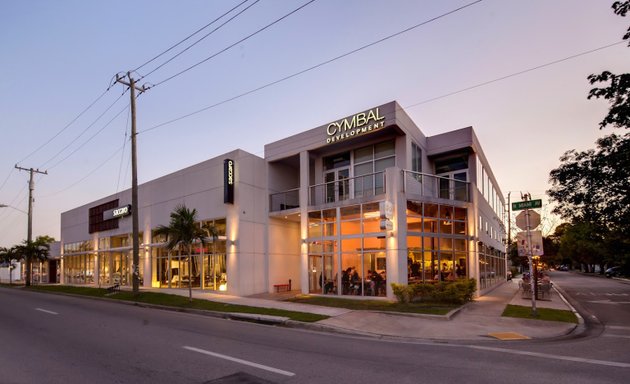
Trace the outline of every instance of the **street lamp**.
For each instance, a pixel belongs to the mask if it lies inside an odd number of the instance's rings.
[[[11,208],[13,209],[21,212],[28,215],[28,212],[25,211],[15,207],[8,205],[4,204],[0,204],[0,208]]]

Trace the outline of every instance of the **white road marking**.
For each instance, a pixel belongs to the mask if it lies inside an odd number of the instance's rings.
[[[227,360],[249,366],[279,374],[287,376],[295,376],[295,373],[271,367],[248,361],[217,353],[193,347],[187,346],[183,346],[184,349],[219,358]]]
[[[550,359],[566,361],[585,363],[591,364],[608,366],[626,368],[630,368],[630,363],[617,362],[583,358],[577,357],[555,355],[543,353],[523,351],[513,350],[501,348],[488,347],[482,346],[468,346],[469,348],[476,349],[521,355]]]
[[[628,326],[609,325],[606,325],[606,329],[613,329],[626,330],[630,330],[630,327]]]
[[[603,304],[610,304],[614,305],[623,304],[630,304],[630,302],[626,301],[619,301],[615,302],[608,299],[606,300],[592,301],[588,301],[588,303]]]
[[[50,314],[54,315],[58,315],[59,313],[47,310],[40,308],[35,308],[35,310]]]
[[[621,338],[625,338],[630,339],[630,336],[623,335],[611,334],[604,334],[601,336],[608,337]]]

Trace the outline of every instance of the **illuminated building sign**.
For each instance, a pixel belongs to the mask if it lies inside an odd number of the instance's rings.
[[[333,143],[357,136],[383,128],[385,125],[385,118],[380,115],[379,108],[375,108],[366,112],[362,112],[341,120],[328,124],[326,129],[327,133],[327,144]]]
[[[119,218],[127,216],[131,214],[131,205],[128,205],[120,207],[104,211],[103,214],[103,220],[107,220]]]
[[[225,159],[224,162],[224,203],[234,204],[234,161],[230,159]]]

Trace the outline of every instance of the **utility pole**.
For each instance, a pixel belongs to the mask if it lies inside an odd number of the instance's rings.
[[[126,77],[120,77],[118,73],[116,76],[116,82],[120,83],[129,87],[131,100],[130,102],[131,110],[131,140],[132,180],[132,235],[133,253],[132,280],[133,294],[138,296],[139,290],[139,220],[138,213],[139,209],[138,200],[137,158],[136,141],[137,132],[136,127],[136,91],[141,93],[147,90],[146,86],[137,87],[133,78],[131,72],[127,72]]]
[[[15,168],[21,171],[27,171],[30,173],[29,184],[29,192],[28,215],[27,238],[27,247],[29,253],[31,249],[32,237],[32,229],[33,203],[34,177],[33,179],[34,173],[44,174],[47,175],[47,171],[41,171],[38,169],[29,168],[25,168],[19,167],[16,163]],[[25,284],[27,287],[31,285],[31,261],[32,255],[27,254],[26,267],[26,275]]]
[[[508,221],[508,238],[507,242],[508,244],[508,248],[511,244],[511,206],[510,199],[511,191],[509,191],[508,194],[507,198],[508,202],[508,217],[507,215]]]

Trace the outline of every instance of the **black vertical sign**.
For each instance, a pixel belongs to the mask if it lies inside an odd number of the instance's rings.
[[[230,159],[225,159],[224,162],[224,203],[234,204],[234,161]]]

